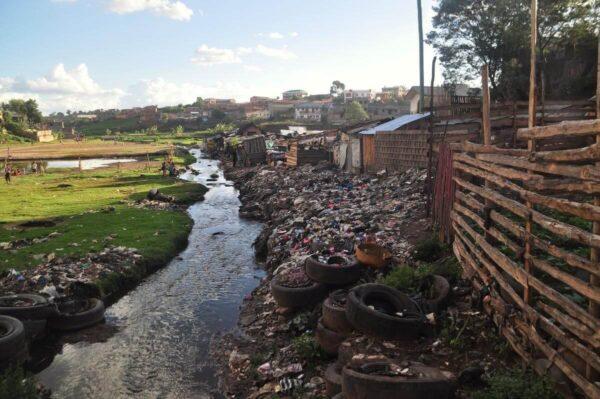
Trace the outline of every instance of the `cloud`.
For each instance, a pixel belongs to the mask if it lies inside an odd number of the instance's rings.
[[[151,104],[161,106],[192,103],[199,96],[204,98],[215,97],[224,98],[247,99],[255,92],[256,88],[252,88],[235,82],[218,82],[210,86],[206,86],[195,83],[184,82],[180,83],[171,82],[161,77],[148,80],[143,80],[134,85],[129,88],[127,96],[123,98],[123,106],[128,107],[139,106]]]
[[[288,35],[291,37],[295,38],[299,36],[299,33],[297,32],[292,32]]]
[[[244,65],[244,69],[251,72],[261,72],[262,70],[262,68],[258,66],[254,65]]]
[[[298,58],[296,54],[291,51],[286,47],[280,48],[273,48],[262,45],[258,45],[256,48],[257,53],[267,57],[274,58],[282,60],[292,60]]]
[[[243,62],[240,57],[251,53],[253,49],[247,48],[230,49],[210,47],[203,43],[196,51],[196,55],[190,60],[194,63],[203,66],[207,66],[223,64],[235,64]]]
[[[92,79],[85,64],[81,64],[68,71],[63,64],[58,64],[45,76],[35,79],[26,80],[22,78],[0,78],[0,101],[6,101],[12,98],[35,98],[38,102],[43,112],[64,111],[68,109],[88,110],[102,108],[114,108],[118,106],[121,99],[126,93],[120,89],[105,89]]]
[[[183,21],[189,21],[195,12],[181,1],[177,0],[111,0],[108,6],[109,10],[118,14],[126,14],[146,11],[150,11],[157,15],[167,17],[174,20]]]
[[[271,32],[269,33],[259,33],[255,36],[261,37],[265,37],[270,39],[279,40],[284,39],[285,36],[282,34],[278,32]]]

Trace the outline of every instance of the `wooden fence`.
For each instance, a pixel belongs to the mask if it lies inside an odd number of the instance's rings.
[[[535,360],[543,357],[560,369],[575,386],[589,398],[600,398],[599,376],[600,372],[600,268],[598,264],[600,208],[600,168],[596,162],[600,161],[600,120],[570,122],[518,130],[517,139],[528,143],[528,149],[504,148],[489,144],[464,143],[452,157],[455,171],[456,195],[452,217],[455,238],[453,249],[464,268],[465,274],[479,291],[490,290],[484,300],[484,309],[490,314],[514,350],[529,364],[539,367]]]
[[[373,158],[376,165],[376,170],[380,170],[385,169],[390,172],[395,171],[405,171],[410,168],[417,167],[423,168],[427,167],[429,158],[429,143],[430,133],[426,130],[400,130],[402,131],[378,132],[375,135],[374,155]],[[434,147],[434,153],[436,153],[441,142],[452,143],[457,143],[475,137],[464,131],[456,131],[447,134],[441,133],[436,133],[433,135]]]

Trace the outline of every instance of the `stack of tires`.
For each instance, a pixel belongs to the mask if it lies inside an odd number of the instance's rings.
[[[316,329],[315,338],[320,347],[328,354],[332,356],[337,356],[340,344],[353,332],[354,328],[349,322],[346,316],[346,303],[347,291],[342,289],[332,292],[327,299],[323,302],[322,309],[322,317],[319,321]]]
[[[48,318],[57,314],[56,307],[52,304],[43,296],[35,294],[16,294],[18,295],[0,296],[0,366],[5,366],[10,364],[21,363],[27,360],[28,356],[28,346],[29,342],[41,338],[44,334],[46,327]]]
[[[72,331],[82,329],[103,321],[105,308],[102,301],[98,299],[67,299],[51,303],[46,297],[36,294],[14,294],[16,295],[0,296],[0,368],[15,363],[21,363],[27,360],[29,343],[43,337],[48,329],[60,331]]]
[[[332,288],[349,285],[359,280],[362,274],[362,266],[356,262],[355,258],[350,256],[337,255],[328,257],[324,261],[319,255],[313,255],[306,258],[304,265],[304,272],[312,282],[310,284],[299,287],[291,287],[286,285],[278,274],[272,280],[270,286],[272,294],[278,306],[284,308],[290,308],[294,309],[314,306],[321,302],[323,299]]]

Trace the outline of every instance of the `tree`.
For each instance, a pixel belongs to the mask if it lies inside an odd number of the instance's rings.
[[[331,86],[330,88],[330,92],[331,96],[335,97],[339,97],[344,92],[345,88],[345,84],[338,80],[334,80],[336,81],[333,81]]]
[[[37,102],[33,98],[28,100],[24,102],[25,113],[30,124],[32,123],[35,124],[41,123],[42,119],[42,113],[39,111]]]
[[[437,50],[444,68],[444,77],[448,85],[476,79],[483,64],[488,64],[492,94],[496,98],[514,99],[522,96],[521,88],[527,88],[529,65],[528,61],[529,53],[530,0],[440,0],[438,6],[434,7],[433,29],[428,36],[428,40]],[[543,62],[551,52],[556,52],[562,41],[576,31],[594,32],[593,22],[597,9],[592,8],[593,0],[540,0],[538,20],[538,51]]]
[[[197,97],[196,101],[191,105],[202,108],[203,106],[204,101],[203,101],[202,97]]]
[[[356,123],[364,121],[369,119],[369,116],[360,103],[354,101],[346,105],[345,110],[345,120],[350,123]]]

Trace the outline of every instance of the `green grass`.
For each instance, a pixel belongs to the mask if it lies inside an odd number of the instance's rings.
[[[559,399],[563,397],[554,388],[548,378],[540,377],[531,373],[524,373],[518,370],[512,371],[500,372],[493,375],[488,381],[489,387],[479,392],[474,393],[473,399]]]
[[[69,171],[60,171],[40,176],[25,176],[14,179],[13,185],[0,185],[0,236],[0,242],[46,237],[54,231],[61,234],[44,242],[9,251],[2,251],[0,262],[0,272],[9,268],[23,269],[34,266],[43,261],[38,256],[54,252],[56,256],[79,255],[100,250],[107,245],[123,246],[137,248],[144,259],[145,267],[164,264],[185,246],[193,222],[185,212],[173,211],[161,211],[131,207],[126,202],[143,198],[151,188],[158,188],[165,194],[174,196],[179,204],[191,204],[203,198],[206,188],[201,185],[159,176],[155,171],[125,170],[119,174],[115,168],[86,172],[82,174]],[[23,221],[53,219],[57,225],[50,227],[22,228],[18,226]],[[114,240],[106,239],[110,235],[114,235]],[[69,185],[62,188],[58,185]]]

